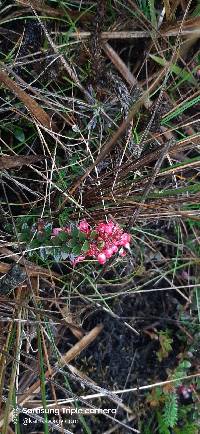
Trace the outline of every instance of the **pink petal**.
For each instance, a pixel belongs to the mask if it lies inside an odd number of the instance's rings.
[[[104,252],[106,256],[106,258],[110,259],[109,258],[113,255],[113,249],[111,248],[107,248]]]
[[[113,245],[112,247],[112,251],[113,253],[117,253],[118,249],[117,245]]]
[[[78,226],[77,226],[80,231],[82,232],[89,233],[90,231],[90,226],[86,220],[87,219],[82,219],[84,220],[81,220]]]
[[[120,245],[124,246],[128,243],[130,243],[131,239],[131,235],[127,233],[123,233],[120,239]]]
[[[113,232],[114,226],[115,226],[113,222],[111,221],[110,221],[106,224],[105,225],[105,232],[109,235],[111,235]]]

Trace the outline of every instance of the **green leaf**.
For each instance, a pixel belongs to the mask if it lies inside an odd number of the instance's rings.
[[[166,396],[166,398],[162,416],[163,418],[164,423],[168,426],[167,427],[173,428],[175,425],[178,419],[178,405],[176,393],[168,393]]]
[[[183,112],[191,107],[192,107],[200,102],[200,95],[199,95],[194,98],[188,100],[188,101],[180,103],[179,106],[169,113],[169,115],[165,115],[162,119],[162,125],[164,122],[164,124],[168,122],[172,119],[177,118],[177,116],[180,116]]]
[[[79,234],[79,240],[81,241],[85,241],[87,237],[86,233],[80,231]]]
[[[98,235],[96,231],[94,230],[95,231],[91,231],[90,236],[91,239],[95,239],[97,236]]]
[[[39,239],[35,237],[32,241],[31,244],[31,248],[33,248],[33,249],[41,246],[41,240],[39,240]]]
[[[191,362],[188,360],[184,360],[179,364],[181,365],[179,365],[181,369],[185,369],[186,370],[190,368],[191,366]]]
[[[80,249],[84,252],[87,252],[89,249],[90,245],[88,241],[89,240],[85,240],[84,244],[82,245],[82,249]]]
[[[170,432],[167,425],[165,423],[161,414],[159,413],[161,412],[157,412],[157,417],[159,430],[159,434],[170,434]]]
[[[68,245],[72,247],[70,248],[73,248],[77,246],[78,244],[79,246],[78,241],[78,240],[74,238],[75,239],[71,238],[73,239],[69,240]]]
[[[30,231],[28,228],[27,230],[23,230],[23,231],[20,235],[20,241],[24,242],[29,241],[31,237]]]
[[[75,246],[74,246],[72,250],[72,254],[76,255],[80,255],[81,251],[81,246],[77,245]]]
[[[60,213],[59,218],[59,223],[60,227],[65,226],[69,221],[69,214],[68,209],[64,209],[62,213]]]
[[[195,83],[195,79],[194,78],[190,72],[185,71],[181,68],[175,64],[172,64],[170,68],[171,72],[172,72],[177,76],[182,78],[184,80],[182,81],[187,81],[193,84]],[[166,66],[167,62],[166,59],[163,58],[159,56],[151,55],[149,56],[157,63],[162,66]]]
[[[149,8],[150,12],[151,22],[154,28],[156,29],[157,27],[156,10],[155,12],[155,1],[153,0],[148,0]]]
[[[68,237],[68,234],[67,233],[63,231],[64,232],[59,232],[58,236],[56,238],[60,241],[64,242],[67,241]]]
[[[71,233],[72,238],[74,239],[78,239],[79,237],[79,230],[76,228],[74,228]]]
[[[16,139],[20,142],[24,142],[25,140],[25,135],[23,129],[20,127],[15,127],[13,131],[13,133]]]
[[[61,252],[65,253],[69,253],[69,246],[68,245],[64,245],[63,247],[62,245],[62,249]]]
[[[158,352],[157,350],[157,356],[159,361],[161,362],[164,358],[168,357],[169,353],[171,352],[173,348],[172,347],[173,339],[169,336],[167,332],[165,332],[161,331],[160,333],[159,331],[159,338],[160,348]]]

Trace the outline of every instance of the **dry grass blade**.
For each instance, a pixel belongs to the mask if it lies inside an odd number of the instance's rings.
[[[112,392],[115,394],[120,394],[127,393],[128,391],[132,392],[136,392],[136,393],[140,390],[148,390],[152,388],[155,388],[159,386],[164,386],[170,384],[176,383],[177,381],[177,379],[171,379],[173,380],[169,380],[153,383],[155,384],[150,384],[142,386],[138,386],[133,388],[128,389],[116,390]],[[96,399],[95,398],[106,396],[106,394],[98,393],[94,394],[80,397],[84,400]],[[198,371],[197,373],[179,378],[180,382],[182,380],[186,380],[195,379],[195,377],[200,377],[200,373]],[[68,402],[72,402],[74,401],[73,397],[66,401]]]
[[[78,340],[79,340],[84,336],[84,332],[82,328],[81,327],[74,324],[72,316],[69,311],[68,307],[64,306],[62,309],[58,304],[57,306],[59,311],[60,311],[64,321],[68,326],[71,331]]]
[[[16,359],[13,363],[12,368],[9,385],[8,399],[7,400],[3,415],[3,424],[1,424],[2,428],[2,434],[7,434],[8,430],[9,422],[9,417],[10,411],[12,407],[13,395],[15,384],[15,382],[20,355],[20,349],[21,331],[21,326],[20,321],[17,325],[16,330],[16,340],[15,345]],[[21,307],[19,304],[18,308],[16,305],[15,312],[15,316],[17,316],[20,320],[21,316]],[[17,300],[20,301],[21,295],[20,290],[17,295]]]
[[[55,279],[60,279],[61,277],[58,273],[51,271],[42,267],[40,267],[28,261],[27,262],[25,261],[26,266],[25,264],[26,271],[29,277],[45,276],[49,276]],[[12,266],[13,265],[1,262],[0,265],[0,273],[4,273],[3,274],[7,273],[11,270]],[[20,260],[19,263],[23,264],[22,260]]]
[[[58,366],[61,367],[65,366],[68,363],[77,357],[86,347],[92,343],[101,332],[103,330],[103,326],[104,325],[100,324],[93,329],[79,341],[67,352],[65,356],[62,356],[59,362],[58,361]]]
[[[22,90],[16,82],[10,78],[6,72],[2,70],[0,70],[0,81],[11,91],[15,94],[26,107],[27,109],[31,114],[37,121],[41,125],[49,130],[50,130],[55,127],[54,126],[49,116],[42,107],[40,107],[36,101],[29,95],[23,90]]]
[[[145,166],[159,158],[162,153],[162,150],[163,149],[159,148],[154,151],[153,151],[141,156],[141,157],[134,161],[129,163],[126,163],[120,167],[119,176],[122,180],[130,171],[135,171],[142,168],[145,164]],[[200,134],[198,134],[194,136],[196,137],[187,137],[179,142],[174,144],[169,150],[169,155],[174,156],[179,152],[186,150],[190,148],[192,141],[193,147],[197,146],[198,148],[199,138]]]
[[[152,173],[150,182],[148,183],[143,192],[142,200],[141,200],[140,204],[134,214],[131,218],[128,223],[127,228],[131,228],[134,223],[136,220],[141,210],[141,205],[144,204],[147,197],[152,187],[155,180],[157,174],[158,174],[164,159],[166,155],[169,151],[170,147],[172,147],[173,142],[172,142],[169,140],[165,145],[155,165],[153,173]]]
[[[123,134],[126,129],[129,125],[132,120],[141,107],[145,104],[149,96],[149,94],[158,84],[165,74],[167,68],[164,68],[149,89],[143,93],[143,94],[133,106],[129,113],[127,117],[121,124],[118,129],[111,138],[102,148],[98,156],[92,165],[87,169],[85,173],[78,181],[74,183],[69,192],[72,196],[76,191],[80,185],[87,177],[91,172],[105,157],[113,148],[117,141]],[[67,200],[60,206],[62,207]]]
[[[44,13],[42,14],[48,15],[52,17],[58,17],[63,18],[64,13],[62,9],[56,8],[58,9],[54,8],[44,5],[44,1],[32,0],[15,0],[17,4],[21,5],[30,9],[31,9],[31,7],[38,11]],[[76,19],[74,18],[79,19],[79,18],[83,21],[89,18],[89,14],[82,14],[77,11],[68,10],[67,13],[71,18]]]
[[[173,30],[180,31],[180,26],[183,24],[183,33],[185,29],[186,30],[190,30],[188,29],[200,31],[199,27],[200,23],[200,16],[199,16],[185,20],[184,21],[183,23],[180,21],[179,21],[174,25],[170,26],[169,30],[168,30],[169,32]]]
[[[89,94],[81,83],[76,73],[76,72],[70,65],[64,57],[65,56],[61,55],[57,47],[54,43],[46,28],[38,15],[35,9],[31,5],[31,8],[38,20],[40,24],[41,28],[42,28],[49,43],[49,44],[55,53],[58,55],[63,66],[69,76],[80,90],[83,92],[87,99],[91,100],[91,98],[90,94]]]
[[[127,67],[120,57],[112,47],[108,43],[104,43],[103,46],[104,51],[115,66],[118,71],[119,71],[126,81],[130,86],[134,86],[138,85],[136,78],[135,78],[131,72]]]
[[[127,40],[138,39],[151,38],[151,31],[129,30],[125,31],[124,29],[120,31],[105,31],[100,34],[100,38],[102,41],[109,40]],[[177,36],[179,32],[179,28],[178,26],[170,30],[165,30],[167,31],[162,30],[156,34],[156,38],[161,39],[173,36]],[[70,34],[70,38],[75,39],[79,41],[84,41],[88,39],[92,36],[91,32],[82,31],[78,32],[73,32]],[[190,27],[182,30],[182,35],[194,35],[198,36],[200,34],[200,30],[198,26],[194,26],[194,28]],[[61,48],[63,46],[62,44],[58,46]]]
[[[164,0],[164,4],[165,8],[166,16],[167,21],[171,20],[172,16],[171,12],[171,8],[170,1],[168,0]]]
[[[13,325],[11,322],[8,327],[8,331],[6,341],[1,349],[2,350],[0,354],[0,407],[2,403],[2,397],[4,385],[5,377],[6,366],[7,358],[7,350],[9,345],[9,341],[12,330]]]
[[[53,278],[60,278],[61,276],[57,273],[39,266],[25,259],[24,257],[20,257],[20,255],[17,255],[10,250],[4,247],[0,247],[0,249],[1,257],[5,258],[9,258],[25,267],[27,274],[32,277],[33,276],[39,276],[37,275],[46,276],[50,276]],[[0,265],[0,272],[4,272],[5,273],[9,271],[13,265],[2,263]]]

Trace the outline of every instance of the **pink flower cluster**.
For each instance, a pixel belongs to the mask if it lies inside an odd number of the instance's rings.
[[[130,250],[131,235],[123,231],[117,223],[114,223],[111,219],[107,222],[100,222],[92,228],[86,220],[84,219],[77,225],[77,229],[81,232],[86,233],[86,238],[89,244],[88,250],[71,261],[74,266],[79,262],[83,261],[87,257],[92,257],[98,260],[98,262],[102,265],[115,254],[119,251],[120,256],[126,256],[126,250],[124,249]],[[53,228],[53,235],[56,236],[61,231],[65,231],[70,233],[70,228]]]

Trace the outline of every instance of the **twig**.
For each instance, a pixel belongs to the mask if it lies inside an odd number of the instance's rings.
[[[102,46],[106,54],[114,65],[115,65],[116,69],[120,72],[123,77],[130,86],[138,86],[138,83],[136,79],[131,72],[127,67],[120,57],[112,47],[108,43],[104,43]]]
[[[186,380],[198,377],[200,377],[200,373],[198,371],[198,373],[187,376],[184,376],[177,379],[168,380],[151,384],[126,389],[116,390],[112,390],[114,391],[111,393],[117,394],[122,394],[126,393],[137,392],[143,390],[147,390],[160,386],[164,386],[167,384],[172,384],[177,382],[178,381]],[[96,398],[107,396],[106,395],[99,393],[97,394],[87,395],[85,396],[83,395],[79,397],[83,400],[97,399]],[[64,402],[68,403],[76,401],[74,399],[74,398],[70,398]]]
[[[127,39],[131,40],[132,39],[138,39],[149,38],[153,37],[151,31],[107,31],[100,33],[99,37],[103,40]],[[80,42],[82,41],[90,38],[92,34],[91,32],[86,32],[83,31],[79,32],[73,32],[69,34],[69,38],[73,38],[79,40]],[[162,31],[156,34],[158,38],[169,37],[173,36],[175,37],[178,35],[179,31],[178,29],[174,29],[163,32]],[[183,29],[182,34],[182,36],[189,35],[199,35],[200,31],[199,27],[188,29]],[[57,47],[57,48],[61,48],[67,44],[63,44],[58,46]]]

